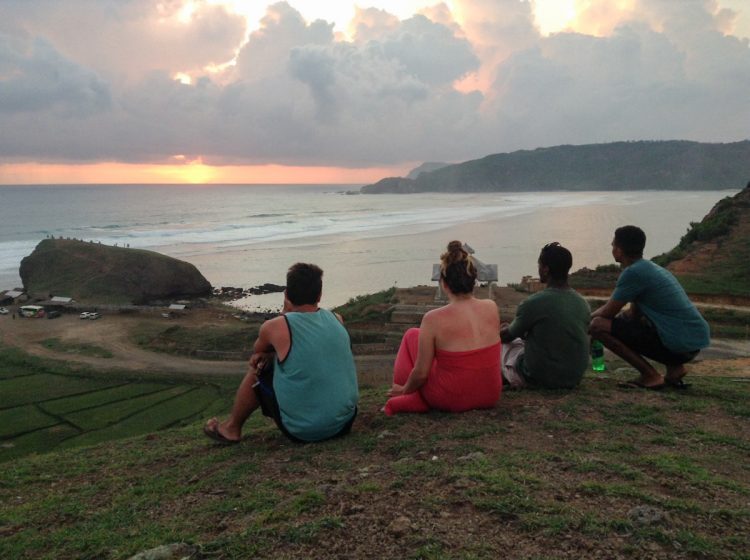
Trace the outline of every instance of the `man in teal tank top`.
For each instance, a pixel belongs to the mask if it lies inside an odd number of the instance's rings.
[[[591,334],[612,351],[624,359],[639,371],[640,377],[623,385],[629,387],[659,389],[667,386],[682,388],[686,386],[683,381],[686,371],[684,364],[695,358],[699,351],[710,344],[710,331],[707,323],[689,299],[681,285],[669,271],[642,257],[647,237],[640,228],[630,225],[616,229],[612,245],[613,258],[624,267],[611,297],[607,303],[592,313]],[[666,366],[666,375],[662,376],[645,358],[649,358]],[[620,312],[628,302],[631,306],[626,312]]]
[[[229,418],[224,423],[212,417],[204,427],[204,433],[213,440],[226,444],[237,443],[241,438],[242,426],[253,411],[260,407],[264,415],[271,417],[283,433],[293,441],[306,442],[319,441],[348,433],[356,416],[358,397],[358,384],[349,336],[339,316],[318,306],[322,291],[322,271],[317,265],[297,263],[288,270],[283,314],[264,323],[254,344],[254,352],[250,359],[248,371],[237,392]]]

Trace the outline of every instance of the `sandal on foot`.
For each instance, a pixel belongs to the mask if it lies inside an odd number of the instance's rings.
[[[638,380],[627,381],[629,382],[618,383],[618,387],[628,389],[643,389],[656,391],[661,390],[665,387],[665,384],[663,383],[655,385],[645,385],[642,381]]]
[[[219,424],[217,423],[212,426],[206,425],[203,428],[203,433],[210,439],[214,441],[223,445],[231,445],[238,444],[240,440],[233,440],[225,437],[219,430]]]
[[[680,390],[684,390],[690,388],[691,384],[685,382],[681,379],[674,381],[665,380],[665,387],[672,389]]]

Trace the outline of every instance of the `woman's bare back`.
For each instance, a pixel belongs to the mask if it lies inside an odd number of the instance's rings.
[[[437,349],[455,352],[473,350],[493,345],[499,341],[499,334],[500,322],[498,308],[492,300],[479,300],[473,297],[468,297],[457,300],[441,308],[429,312],[423,319],[422,326],[433,334]]]

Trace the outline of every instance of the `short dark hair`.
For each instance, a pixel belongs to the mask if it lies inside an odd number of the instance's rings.
[[[642,257],[646,242],[646,236],[643,230],[636,226],[629,225],[616,228],[614,236],[614,244],[627,256],[637,258]]]
[[[322,269],[313,264],[303,263],[296,263],[288,269],[286,280],[286,297],[293,305],[302,305],[315,304],[319,301],[322,291],[322,279],[323,273]]]
[[[569,271],[572,266],[572,255],[570,251],[557,242],[553,242],[544,246],[541,250],[539,257],[539,263],[548,267],[550,277],[561,282],[567,280]]]

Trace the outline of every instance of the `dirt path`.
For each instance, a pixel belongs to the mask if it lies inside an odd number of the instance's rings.
[[[12,319],[11,315],[0,315],[0,338],[5,344],[17,347],[32,355],[66,360],[108,370],[119,369],[143,373],[168,373],[178,375],[242,375],[247,367],[245,361],[220,361],[200,360],[144,350],[134,343],[130,335],[138,325],[151,322],[164,326],[166,320],[157,315],[138,314],[129,316],[121,315],[105,315],[99,320],[80,320],[77,315],[65,315],[54,320],[40,319]],[[750,340],[713,339],[710,347],[701,352],[697,361],[690,365],[691,375],[750,377]],[[356,356],[356,360],[360,378],[370,382],[387,383],[391,378],[393,354],[386,355]],[[227,325],[236,320],[217,309],[196,309],[174,321],[182,326],[193,327]],[[113,358],[102,358],[65,353],[45,348],[41,343],[48,338],[59,338],[62,342],[91,344],[107,350],[113,354]]]
[[[164,372],[189,375],[234,374],[238,375],[244,373],[246,365],[244,361],[218,361],[198,360],[147,351],[140,348],[130,340],[130,332],[137,324],[152,319],[139,316],[129,317],[104,315],[99,321],[81,320],[76,316],[65,315],[54,320],[40,319],[13,319],[9,316],[0,316],[0,335],[5,344],[18,347],[31,355],[53,358],[64,358],[65,360],[110,369],[121,369],[143,372]],[[101,358],[70,354],[65,354],[45,348],[41,343],[48,338],[58,338],[62,341],[92,344],[105,349],[113,354],[113,358]]]
[[[156,317],[132,316],[104,316],[97,321],[81,320],[76,316],[66,315],[53,320],[41,319],[13,319],[9,316],[0,316],[0,339],[7,345],[17,347],[34,356],[60,359],[105,369],[118,369],[138,372],[169,373],[179,375],[241,375],[246,372],[246,361],[217,361],[192,359],[144,350],[132,342],[130,333],[137,325],[150,321],[163,323],[164,319]],[[359,374],[372,382],[389,382],[392,374],[393,354],[370,356],[356,356]],[[113,354],[113,358],[103,358],[64,353],[46,348],[41,343],[48,338],[59,338],[62,342],[92,344],[107,350]],[[182,326],[215,325],[225,324],[233,319],[206,312],[199,312],[178,320]]]

